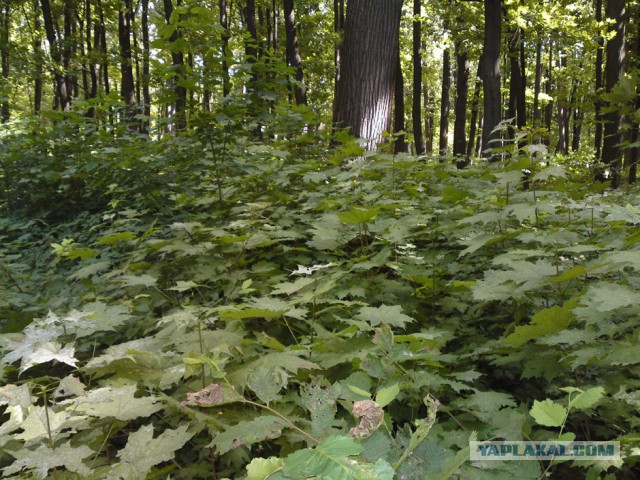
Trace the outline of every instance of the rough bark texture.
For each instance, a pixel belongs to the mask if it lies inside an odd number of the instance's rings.
[[[606,10],[607,18],[615,19],[615,23],[610,28],[610,32],[615,34],[606,44],[605,84],[606,91],[610,92],[624,72],[625,60],[625,30],[626,10],[625,0],[608,0]],[[611,187],[616,188],[620,187],[622,162],[622,149],[617,146],[623,140],[619,131],[620,114],[615,110],[605,114],[604,136],[602,150],[602,163],[610,168]],[[600,180],[605,179],[602,171],[597,173]]]
[[[484,14],[485,20],[484,41],[482,59],[482,76],[484,93],[482,146],[485,150],[485,155],[491,157],[490,149],[499,145],[495,142],[490,141],[500,139],[500,134],[492,132],[501,120],[500,72],[500,60],[501,26],[502,22],[501,13],[501,0],[484,0]],[[497,160],[494,156],[492,159]]]
[[[428,86],[424,85],[425,121],[425,153],[432,154],[434,147],[433,143],[435,118],[435,110],[433,105],[434,97],[430,92]]]
[[[449,130],[450,108],[451,71],[450,49],[446,48],[443,53],[442,77],[441,86],[441,104],[440,115],[439,138],[439,154],[442,156],[446,156],[448,152],[448,138]]]
[[[465,157],[467,148],[466,139],[466,120],[469,72],[469,63],[466,52],[460,42],[456,42],[456,95],[454,113],[455,118],[454,123],[453,152],[454,156],[459,157],[457,163],[458,168],[463,168],[469,163]]]
[[[350,127],[351,133],[363,140],[366,147],[372,149],[382,141],[382,131],[389,130],[393,100],[399,28],[402,0],[350,0],[347,5],[347,10],[339,80],[337,85],[335,102],[334,123],[337,128]]]
[[[307,105],[306,89],[303,84],[304,78],[304,74],[299,49],[296,27],[295,23],[294,0],[284,0],[284,8],[283,10],[285,22],[286,38],[286,54],[287,64],[295,68],[297,82],[294,88],[294,94],[297,105]]]
[[[415,150],[417,155],[421,155],[425,153],[425,147],[422,129],[423,128],[422,119],[422,38],[421,29],[422,23],[418,17],[421,15],[421,0],[414,0],[413,11],[414,16],[412,38],[413,60],[413,87],[412,110],[412,122]]]
[[[472,100],[471,109],[470,128],[466,154],[469,159],[472,156],[474,152],[475,139],[477,130],[477,122],[478,118],[479,102],[482,84],[480,77],[480,64],[478,67]]]

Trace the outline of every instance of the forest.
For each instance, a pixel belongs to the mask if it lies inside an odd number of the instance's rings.
[[[640,145],[640,2],[633,0],[0,0],[0,469],[2,478],[32,479],[391,480],[640,479],[640,199],[636,182]],[[472,460],[471,441],[619,442],[621,452],[613,459]]]

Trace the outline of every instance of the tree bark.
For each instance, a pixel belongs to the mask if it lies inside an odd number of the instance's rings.
[[[63,56],[59,46],[58,37],[56,33],[49,0],[41,0],[41,7],[45,32],[49,45],[51,57],[53,61],[53,69],[56,92],[57,107],[64,111],[69,109],[71,102],[71,98],[67,89],[67,85],[62,65],[63,61]]]
[[[231,86],[230,85],[229,65],[228,58],[228,48],[230,37],[229,31],[228,12],[227,0],[219,0],[219,21],[222,29],[221,38],[222,43],[221,48],[221,64],[223,79],[223,96],[225,97],[229,95]],[[208,101],[204,103],[208,103]]]
[[[131,37],[131,22],[132,12],[131,0],[120,0],[118,16],[118,35],[120,55],[121,73],[121,86],[120,90],[121,98],[125,105],[125,122],[131,125],[133,123],[136,112],[133,107],[136,105],[135,88],[132,60]]]
[[[450,48],[446,48],[443,53],[442,75],[441,90],[441,106],[440,115],[439,138],[439,155],[446,156],[448,151],[448,138],[449,128],[450,106],[451,71],[450,52]]]
[[[421,13],[421,0],[414,0],[413,11],[414,18],[413,23],[412,39],[413,59],[413,87],[412,110],[412,121],[415,150],[417,155],[421,155],[425,153],[425,147],[422,129],[423,128],[422,117],[422,40],[421,28],[422,24],[420,17]]]
[[[187,91],[185,87],[181,83],[184,76],[184,55],[182,51],[175,48],[175,44],[181,36],[179,28],[175,28],[169,38],[169,47],[171,51],[172,62],[174,71],[173,82],[173,87],[175,96],[174,109],[174,127],[176,131],[183,131],[186,127],[186,113]],[[163,0],[164,4],[165,19],[169,25],[173,14],[173,5],[172,0]],[[180,0],[178,0],[177,6],[180,6]]]
[[[10,78],[10,55],[9,51],[10,31],[10,27],[11,23],[10,18],[10,5],[9,0],[2,0],[0,32],[0,46],[1,68],[1,72],[3,84],[3,90],[7,89],[8,90]],[[6,97],[1,101],[0,112],[0,122],[5,123],[10,119],[10,105],[7,93],[2,96]]]
[[[494,131],[501,119],[500,71],[500,53],[502,20],[501,11],[501,0],[484,0],[484,15],[485,19],[484,40],[482,59],[482,76],[484,93],[482,146],[485,150],[485,156],[489,157],[494,161],[498,160],[499,156],[492,156],[490,150],[499,145],[492,141],[500,139],[500,133]]]
[[[431,94],[429,88],[425,85],[423,89],[424,91],[425,117],[425,154],[432,154],[434,149],[434,143],[433,141],[434,137],[435,109],[433,105],[434,98]]]
[[[467,149],[466,134],[466,121],[469,71],[469,63],[467,53],[459,40],[455,45],[456,67],[456,96],[454,112],[454,126],[453,153],[457,158],[457,164],[458,168],[465,168],[468,164],[468,159],[465,158]]]
[[[362,139],[365,147],[371,149],[381,142],[383,131],[389,130],[393,100],[402,0],[350,0],[347,5],[347,10],[340,76],[338,83],[335,101],[334,124],[337,128],[349,127],[353,135]]]
[[[297,105],[307,105],[306,89],[304,85],[304,74],[300,55],[297,35],[295,21],[294,4],[294,0],[284,0],[284,8],[283,10],[285,22],[286,38],[286,56],[288,65],[295,68],[296,74],[296,83],[294,87],[294,94]]]
[[[41,36],[40,31],[41,28],[39,0],[33,0],[34,18],[34,35],[35,35],[33,47],[34,58],[36,63],[36,66],[34,78],[34,114],[39,114],[41,110],[42,102],[43,84],[42,80],[43,72],[42,66],[44,61],[43,56]]]
[[[394,93],[394,132],[397,136],[394,141],[394,153],[402,153],[407,151],[406,137],[404,133],[405,129],[405,118],[404,95],[404,84],[401,61],[399,48],[398,50],[396,65],[396,73]]]
[[[471,111],[469,136],[466,151],[467,159],[471,158],[474,152],[474,148],[477,129],[479,102],[482,84],[480,77],[480,64],[478,67],[472,100]]]
[[[141,0],[141,18],[142,40],[142,70],[141,79],[142,99],[144,119],[142,123],[142,133],[148,133],[149,129],[151,110],[150,79],[150,43],[148,21],[148,10],[149,0]]]
[[[616,23],[610,27],[610,32],[615,35],[607,41],[606,48],[605,79],[605,87],[607,92],[611,92],[620,77],[624,74],[625,62],[625,32],[626,10],[625,0],[608,0],[606,10],[607,18],[614,19]],[[623,152],[618,145],[622,140],[620,129],[620,113],[615,110],[604,114],[605,121],[602,154],[602,164],[610,169],[611,183],[611,188],[619,188],[621,181],[622,158]],[[604,172],[598,171],[599,180],[604,180]]]
[[[534,126],[539,125],[541,117],[539,106],[539,98],[541,90],[542,64],[542,42],[539,37],[536,44],[536,59],[535,68],[534,91],[534,97],[532,117]]]
[[[604,50],[604,39],[602,35],[599,35],[597,41],[597,47],[595,65],[595,85],[596,99],[594,103],[595,111],[595,128],[594,143],[595,157],[598,161],[602,158],[602,154],[601,150],[602,146],[603,126],[604,120],[601,113],[602,103],[600,97],[603,86],[603,72]],[[595,18],[598,23],[602,22],[602,0],[596,0],[595,5]]]

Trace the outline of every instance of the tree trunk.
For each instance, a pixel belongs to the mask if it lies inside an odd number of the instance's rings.
[[[451,69],[450,60],[450,48],[446,48],[443,53],[442,81],[441,84],[441,106],[440,115],[439,138],[439,155],[446,156],[448,149],[448,136],[449,128],[450,106]]]
[[[143,113],[145,118],[142,125],[142,133],[148,133],[149,129],[151,110],[150,79],[150,45],[148,21],[148,8],[149,0],[141,0],[141,18],[142,40],[142,70],[141,81],[142,95]]]
[[[404,95],[404,84],[401,61],[399,48],[396,63],[396,73],[394,95],[394,132],[397,136],[394,141],[394,153],[401,153],[407,151],[407,147],[405,134],[400,132],[405,132],[405,118]]]
[[[625,0],[608,0],[606,11],[607,18],[614,19],[616,23],[610,27],[610,33],[616,34],[607,41],[606,50],[605,79],[605,87],[607,92],[611,92],[620,77],[624,74],[625,40],[625,23],[626,9]],[[620,113],[615,110],[604,114],[605,121],[602,154],[602,163],[610,169],[611,183],[611,188],[619,188],[621,180],[622,158],[623,151],[618,145],[623,140],[620,131]],[[603,180],[604,174],[601,170],[598,174],[598,179]]]
[[[541,90],[542,64],[542,42],[539,37],[536,44],[536,59],[535,68],[534,91],[534,97],[533,110],[532,117],[534,126],[537,126],[540,122],[541,117],[540,113],[539,104],[539,98]]]
[[[547,69],[547,79],[545,83],[545,92],[550,98],[553,91],[553,43],[551,40],[549,43],[549,57]],[[554,106],[554,101],[550,100],[547,105],[545,111],[545,127],[547,131],[547,136],[545,139],[545,144],[549,146],[550,140],[551,128]]]
[[[222,44],[221,49],[221,64],[223,75],[223,96],[225,97],[229,95],[231,86],[230,85],[229,65],[228,58],[229,53],[228,49],[230,37],[229,30],[228,13],[227,0],[219,0],[219,17],[220,25],[223,29],[221,35]]]
[[[106,32],[106,26],[103,6],[101,0],[97,0],[96,4],[98,9],[99,21],[94,32],[95,37],[94,45],[100,45],[100,54],[102,74],[103,90],[107,96],[110,92],[110,85],[108,69],[109,64],[108,61],[108,52]]]
[[[171,51],[172,62],[174,71],[173,82],[173,87],[175,96],[174,111],[174,126],[176,131],[183,131],[186,127],[186,110],[187,90],[181,83],[184,77],[184,55],[182,51],[175,49],[174,45],[179,39],[181,34],[179,28],[175,28],[169,38],[169,43]],[[164,7],[165,19],[169,25],[173,14],[173,5],[172,0],[164,0]],[[177,4],[179,7],[182,1],[178,0]]]
[[[9,52],[10,30],[10,5],[9,0],[2,0],[2,10],[1,14],[2,16],[0,28],[0,46],[1,68],[1,72],[3,84],[3,90],[8,90],[10,79],[10,57]],[[4,99],[2,99],[0,109],[0,122],[4,123],[8,121],[10,117],[10,106],[8,97],[8,93],[0,92]]]
[[[255,0],[246,0],[244,11],[244,16],[246,27],[250,37],[245,45],[245,55],[247,63],[253,65],[257,62],[258,54],[258,42],[256,18]],[[252,77],[255,83],[257,80],[257,73],[254,68],[252,71]]]
[[[49,45],[51,57],[53,61],[53,69],[55,85],[57,107],[65,111],[69,109],[71,102],[71,98],[67,88],[67,84],[63,68],[63,56],[59,46],[58,37],[56,33],[49,0],[41,0],[41,7],[45,32]]]
[[[131,0],[121,0],[119,7],[118,18],[118,35],[120,56],[121,68],[121,86],[120,90],[121,98],[125,105],[125,122],[131,126],[135,120],[134,118],[136,113],[134,107],[136,103],[135,92],[135,86],[132,61],[131,36],[131,21],[132,11]]]
[[[33,50],[35,63],[36,63],[34,79],[34,114],[40,114],[42,103],[43,81],[42,83],[43,70],[42,66],[44,61],[42,48],[42,44],[40,30],[41,28],[39,0],[33,0],[34,18],[34,39]]]
[[[640,145],[636,145],[635,147],[630,148],[628,159],[628,183],[632,184],[636,183],[637,169],[637,165],[640,158]],[[640,128],[639,122],[636,120],[631,129],[630,136],[630,144],[637,144],[640,140],[640,136],[639,132]],[[635,50],[636,55],[635,56],[636,68],[640,67],[640,23],[638,23],[637,28]],[[640,112],[640,86],[636,84],[636,95],[635,110]]]
[[[337,87],[340,77],[341,59],[342,45],[344,40],[345,14],[345,0],[334,0],[333,4],[334,10],[334,29],[337,39],[338,37],[334,52],[334,65],[335,69],[334,88],[334,97],[337,92]]]
[[[425,147],[422,129],[422,75],[422,40],[421,27],[422,23],[420,18],[421,12],[421,0],[414,0],[413,11],[414,16],[412,37],[413,59],[413,87],[412,110],[412,121],[415,150],[417,155],[421,155],[425,153]]]
[[[558,142],[556,148],[556,152],[566,155],[569,150],[569,122],[571,114],[571,110],[565,99],[558,98],[557,103]],[[557,64],[559,71],[567,67],[567,61],[566,54],[559,50],[558,49]]]
[[[501,137],[499,132],[494,132],[501,119],[500,71],[501,26],[502,22],[501,11],[501,0],[484,0],[484,15],[485,19],[484,40],[482,59],[482,76],[484,93],[482,146],[485,150],[485,155],[495,161],[500,157],[491,155],[490,149],[499,146],[492,140],[497,140]]]
[[[479,102],[482,84],[480,77],[480,64],[478,68],[472,100],[471,110],[470,127],[469,136],[466,150],[467,160],[472,157],[474,150],[474,145],[477,129]]]
[[[347,5],[347,10],[340,76],[335,101],[334,123],[337,128],[350,127],[352,134],[362,139],[366,148],[374,149],[377,143],[381,143],[383,131],[389,130],[393,100],[395,72],[396,68],[402,0],[350,0]]]
[[[297,105],[307,105],[306,89],[303,83],[304,79],[304,75],[299,50],[295,21],[294,4],[294,0],[284,0],[284,8],[283,10],[285,22],[286,38],[286,50],[287,64],[295,68],[296,74],[296,82],[294,89],[295,100]]]
[[[467,145],[466,140],[466,121],[469,71],[469,63],[466,52],[460,41],[455,44],[456,68],[456,96],[454,114],[455,118],[454,123],[453,153],[457,158],[457,164],[458,168],[465,168],[468,164],[468,159],[464,158],[466,154]]]
[[[425,120],[425,154],[433,154],[434,146],[433,140],[434,136],[435,110],[433,103],[434,98],[431,94],[427,85],[425,85],[424,88]]]
[[[603,125],[604,120],[601,113],[602,101],[600,97],[603,85],[603,71],[604,49],[604,38],[599,34],[597,41],[597,47],[595,65],[595,85],[596,99],[594,103],[595,111],[595,131],[594,140],[595,158],[599,161],[602,157],[601,149],[602,147]],[[602,0],[596,0],[595,5],[595,19],[599,24],[602,20]]]

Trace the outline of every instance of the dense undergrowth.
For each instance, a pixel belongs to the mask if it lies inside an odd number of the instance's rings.
[[[532,160],[523,152],[500,164],[479,163],[459,172],[450,162],[381,153],[365,153],[348,137],[330,142],[312,128],[309,111],[275,110],[273,121],[263,128],[262,141],[253,140],[257,128],[229,109],[201,118],[197,133],[157,140],[97,127],[80,119],[15,123],[2,136],[5,211],[0,223],[1,388],[0,465],[6,478],[347,479],[516,479],[633,478],[638,457],[640,261],[640,203],[636,190],[609,192],[578,179],[569,164]],[[548,440],[621,440],[623,462],[469,462],[469,439]],[[522,190],[524,167],[531,171]]]

